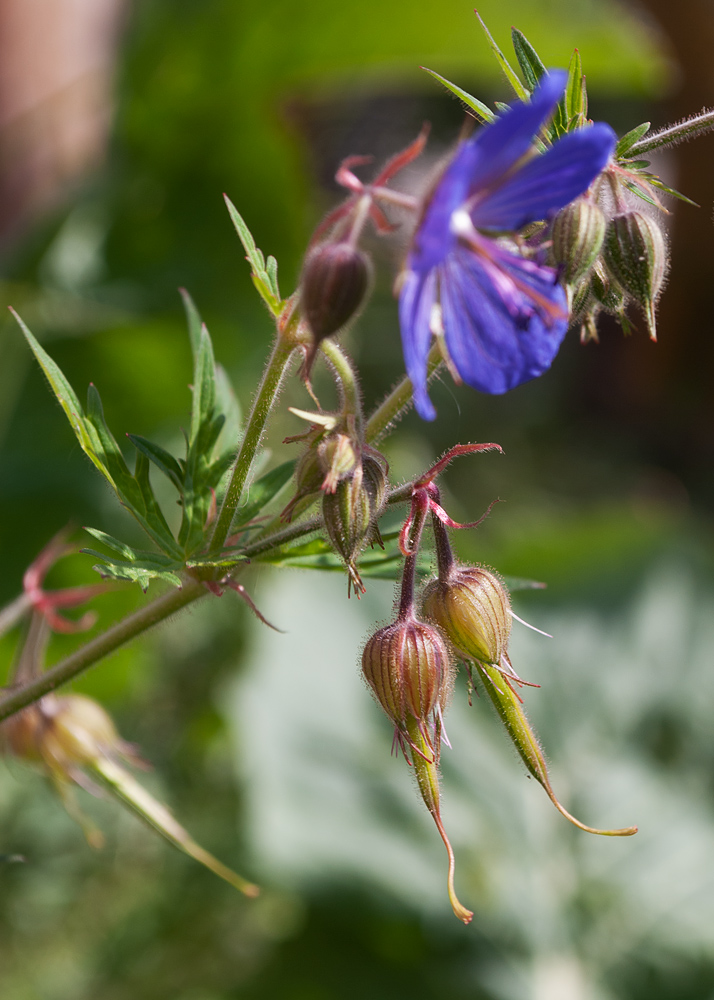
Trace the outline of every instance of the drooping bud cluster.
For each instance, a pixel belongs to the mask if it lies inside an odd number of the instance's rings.
[[[656,339],[655,309],[666,275],[668,263],[667,247],[660,225],[653,217],[627,206],[622,193],[621,170],[612,167],[603,176],[609,180],[616,206],[614,214],[601,185],[594,185],[599,194],[579,198],[561,210],[552,221],[549,232],[551,262],[558,268],[569,299],[572,323],[580,325],[581,342],[598,341],[597,316],[603,312],[617,316],[626,332],[632,328],[625,312],[631,302],[642,310],[650,337]]]

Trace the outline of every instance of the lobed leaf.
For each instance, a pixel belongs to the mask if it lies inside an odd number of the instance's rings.
[[[265,258],[260,250],[256,245],[253,237],[244,220],[227,195],[223,195],[225,200],[230,216],[245,250],[247,258],[251,266],[253,283],[268,307],[274,315],[278,315],[282,309],[282,302],[277,292],[277,264],[266,266]]]
[[[184,486],[183,481],[184,471],[176,458],[159,445],[146,439],[139,435],[127,434],[128,438],[138,451],[142,452],[163,474],[167,476],[182,494]]]

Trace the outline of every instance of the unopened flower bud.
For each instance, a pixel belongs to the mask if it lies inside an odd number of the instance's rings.
[[[509,594],[503,582],[491,571],[479,566],[455,566],[446,579],[437,579],[428,584],[423,594],[423,614],[444,631],[458,652],[469,660],[498,665],[506,653],[512,625]]]
[[[666,244],[660,226],[652,219],[638,211],[630,211],[616,216],[610,222],[604,243],[604,256],[608,269],[627,294],[631,296],[643,309],[651,339],[656,340],[655,305],[663,284],[668,264]]]
[[[334,492],[324,494],[322,507],[324,524],[333,547],[345,562],[350,578],[350,583],[358,594],[365,591],[356,566],[357,556],[375,528],[383,504],[386,487],[386,477],[378,461],[366,455],[364,459],[355,469],[352,476],[338,482]]]
[[[65,762],[67,766],[91,764],[107,755],[125,755],[132,749],[120,737],[112,720],[105,710],[94,700],[82,695],[66,695],[58,698],[48,713],[48,724],[46,736],[46,748],[60,762]]]
[[[595,263],[602,247],[607,225],[605,217],[597,203],[586,198],[578,198],[563,208],[554,218],[551,227],[552,252],[555,263],[560,267],[563,282],[572,285],[588,274]]]
[[[370,268],[367,256],[361,251],[347,242],[322,244],[308,254],[303,269],[300,300],[303,314],[311,331],[313,342],[308,352],[308,371],[320,342],[340,329],[355,315],[365,297],[369,283]]]
[[[379,630],[366,644],[362,657],[363,674],[384,711],[400,732],[404,735],[409,717],[426,723],[438,707],[444,709],[451,688],[452,672],[451,660],[447,645],[438,628],[408,617]]]
[[[354,470],[357,463],[357,456],[353,442],[349,435],[341,433],[327,435],[318,445],[317,452],[319,463],[323,473],[323,479],[319,487],[326,493],[334,493],[339,481],[348,477]]]

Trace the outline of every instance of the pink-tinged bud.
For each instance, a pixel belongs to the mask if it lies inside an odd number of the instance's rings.
[[[509,593],[504,584],[495,573],[480,566],[462,566],[454,565],[445,579],[438,579],[428,583],[423,596],[423,615],[438,625],[448,637],[460,655],[466,659],[499,665],[507,650],[512,625]]]
[[[604,258],[608,269],[625,292],[640,305],[644,312],[651,339],[656,340],[655,306],[663,285],[668,265],[667,249],[661,229],[654,220],[638,211],[629,211],[616,216],[610,222],[604,244]]]
[[[439,830],[449,857],[448,894],[455,915],[466,924],[474,915],[459,902],[454,889],[455,857],[441,819],[438,765],[439,761],[443,710],[450,695],[453,681],[453,664],[447,644],[437,627],[419,621],[409,615],[381,629],[366,643],[362,658],[363,674],[379,703],[395,727],[396,740],[413,767],[420,793]]]
[[[605,217],[597,203],[586,198],[578,198],[563,208],[555,217],[551,225],[552,253],[553,259],[560,269],[563,282],[569,285],[575,284],[589,273],[596,261],[602,247],[607,225]]]
[[[408,719],[413,718],[426,725],[435,713],[440,712],[446,705],[452,686],[452,661],[447,645],[438,628],[408,617],[381,629],[367,642],[362,655],[363,674],[379,703],[399,732],[405,735]],[[432,748],[432,755],[436,754],[436,748]]]
[[[370,272],[369,260],[364,253],[347,242],[322,244],[308,254],[303,268],[300,297],[302,311],[312,334],[313,342],[308,352],[307,371],[310,366],[321,341],[340,330],[356,313],[365,297],[369,286]]]

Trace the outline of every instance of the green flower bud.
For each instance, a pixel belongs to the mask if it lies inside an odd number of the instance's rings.
[[[608,269],[627,294],[639,304],[644,311],[650,338],[656,341],[655,305],[663,284],[668,264],[667,249],[661,229],[654,220],[637,211],[631,211],[615,216],[610,222],[604,244],[604,258]]]
[[[447,578],[435,580],[428,584],[423,594],[423,612],[425,617],[434,622],[444,631],[460,655],[469,660],[498,665],[506,653],[512,625],[509,593],[500,578],[491,571],[479,566],[454,566]]]
[[[364,588],[356,566],[356,560],[361,550],[374,534],[378,517],[380,516],[386,491],[386,475],[379,461],[370,456],[364,456],[362,463],[356,467],[352,476],[338,482],[334,492],[324,494],[322,508],[324,525],[333,547],[345,562],[349,576],[348,592],[352,585],[357,593],[364,593]]]
[[[591,270],[601,250],[607,226],[605,216],[597,203],[586,198],[578,198],[563,208],[555,217],[551,225],[552,255],[555,262],[560,268],[563,282],[567,284],[575,284]]]
[[[407,617],[379,630],[368,641],[362,655],[363,674],[378,701],[387,715],[401,733],[405,734],[409,717],[426,724],[438,709],[444,709],[451,690],[452,678],[452,664],[447,644],[437,627]],[[438,756],[438,750],[432,747],[434,757]]]

